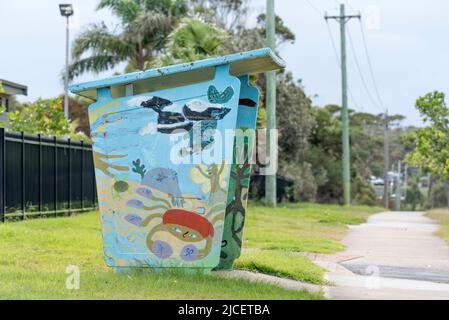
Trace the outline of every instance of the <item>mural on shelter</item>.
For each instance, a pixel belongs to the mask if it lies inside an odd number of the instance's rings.
[[[218,264],[221,247],[231,163],[223,158],[219,163],[205,164],[173,164],[170,158],[172,144],[170,138],[176,137],[186,142],[184,148],[179,153],[180,157],[191,157],[215,146],[215,136],[219,131],[224,137],[224,130],[234,128],[237,120],[240,84],[237,78],[228,76],[229,79],[192,85],[181,88],[163,90],[152,94],[127,97],[112,100],[107,91],[99,91],[99,100],[88,108],[94,143],[94,155],[99,203],[102,217],[105,258],[108,265],[116,267],[150,266],[157,268],[189,266],[189,267],[212,269]],[[196,146],[193,135],[196,127],[200,128],[200,143]],[[223,152],[233,147],[231,140],[218,146]]]
[[[96,100],[89,108],[89,118],[92,138],[98,201],[101,213],[105,262],[111,267],[194,268],[206,270],[231,268],[235,259],[240,256],[248,193],[251,156],[255,138],[247,134],[256,128],[259,94],[258,90],[250,85],[248,75],[285,68],[285,64],[269,47],[258,50],[119,76],[71,86],[71,91]],[[243,143],[239,144],[240,138],[235,129],[243,132]],[[144,87],[148,87],[148,92],[142,93]],[[208,80],[214,70],[213,79]]]

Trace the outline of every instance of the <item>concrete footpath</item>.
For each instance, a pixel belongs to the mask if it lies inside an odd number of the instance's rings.
[[[343,241],[347,248],[345,252],[332,255],[308,254],[307,256],[327,270],[326,279],[335,285],[325,288],[328,297],[334,299],[449,299],[449,249],[443,240],[434,235],[439,226],[436,222],[424,216],[423,212],[387,212],[371,216],[366,224],[351,227],[351,231]]]

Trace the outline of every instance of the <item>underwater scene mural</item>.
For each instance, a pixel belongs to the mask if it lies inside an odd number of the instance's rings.
[[[250,82],[250,75],[283,69],[287,65],[269,47],[261,49],[120,75],[73,85],[69,88],[71,92],[96,101],[88,108],[98,200],[102,225],[105,263],[119,272],[126,272],[132,267],[195,269],[207,272],[213,269],[232,269],[234,262],[241,254],[252,163],[259,101],[259,92]]]
[[[108,265],[114,267],[149,267],[158,268],[181,267],[211,269],[219,265],[233,154],[225,151],[233,149],[233,138],[229,141],[216,136],[225,136],[225,129],[235,129],[239,113],[240,79],[227,75],[223,75],[211,81],[144,94],[112,99],[108,88],[99,89],[98,100],[88,108],[92,134],[98,196],[102,222],[105,260]],[[221,156],[211,163],[193,161],[197,157],[212,151],[221,150]],[[200,132],[199,143],[195,143],[195,132]],[[174,148],[174,142],[182,147]]]

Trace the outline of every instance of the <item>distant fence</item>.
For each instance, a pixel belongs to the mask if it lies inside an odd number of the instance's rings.
[[[61,139],[54,137],[35,136],[22,133],[10,132],[0,128],[0,221],[23,219],[34,216],[55,216],[90,210],[96,207],[96,192],[92,154],[92,148],[90,144]]]

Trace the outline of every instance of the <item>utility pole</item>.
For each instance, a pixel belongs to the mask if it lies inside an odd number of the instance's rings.
[[[340,4],[340,16],[325,16],[326,21],[329,19],[333,19],[339,22],[340,26],[341,42],[341,71],[342,93],[342,128],[343,160],[342,158],[343,166],[343,187],[344,203],[347,207],[351,204],[350,183],[350,149],[349,126],[348,104],[347,91],[347,75],[346,52],[346,23],[353,18],[361,19],[361,15],[345,15],[345,4]]]
[[[267,85],[266,92],[267,90],[266,104],[267,120],[267,153],[270,158],[270,163],[277,163],[277,150],[274,150],[276,147],[271,139],[271,132],[276,129],[276,71],[271,71],[266,73]],[[267,46],[271,48],[274,52],[276,50],[275,35],[275,7],[274,0],[267,0],[266,26],[267,42]],[[277,200],[277,188],[276,173],[266,176],[265,189],[266,206],[275,208]]]
[[[388,175],[389,169],[389,127],[388,110],[386,110],[384,120],[384,206],[387,210],[389,207],[389,179]]]
[[[398,170],[397,174],[398,174],[396,181],[396,192],[395,211],[400,211],[401,209],[401,169],[401,161],[398,161]]]

